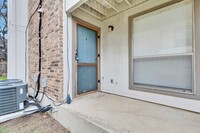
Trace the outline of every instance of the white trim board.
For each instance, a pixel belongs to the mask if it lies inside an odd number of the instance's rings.
[[[173,107],[176,108],[182,109],[195,112],[200,113],[200,101],[176,97],[163,95],[157,94],[152,93],[144,92],[129,90],[129,91],[125,93],[123,92],[119,92],[112,90],[104,90],[103,88],[102,92],[110,93],[112,94],[119,95],[127,97],[136,99],[141,100],[158,104],[160,104]]]

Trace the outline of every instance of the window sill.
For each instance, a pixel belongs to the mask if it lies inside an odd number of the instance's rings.
[[[130,87],[129,85],[129,90],[131,90],[145,92],[159,94],[164,95],[178,97],[183,98],[196,100],[200,100],[200,97],[195,93],[197,92],[193,90],[196,90],[194,89],[191,91],[193,92],[189,91],[178,90],[174,88],[170,88],[169,90],[169,88],[159,87],[154,86],[138,85],[131,85]]]

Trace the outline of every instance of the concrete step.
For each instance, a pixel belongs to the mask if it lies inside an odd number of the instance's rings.
[[[78,113],[73,110],[72,110],[68,107],[67,106],[69,105],[65,105],[61,107],[56,108],[58,109],[58,113],[53,113],[53,117],[72,133],[121,133],[115,129],[114,129],[108,125],[106,125],[102,123],[98,122],[93,119]]]
[[[160,105],[146,102],[128,98],[118,96],[104,93],[95,93],[78,98],[72,101],[71,105],[64,105],[58,108],[58,112],[53,113],[54,118],[58,121],[72,133],[108,133],[106,132],[115,133],[200,133],[200,125],[199,127],[200,120],[200,116],[198,113],[194,113],[178,109]]]

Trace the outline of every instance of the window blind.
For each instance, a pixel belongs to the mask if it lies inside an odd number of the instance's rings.
[[[186,2],[175,6],[171,6],[148,14],[143,15],[133,19],[132,40],[132,46],[133,80],[133,84],[138,85],[156,86],[161,87],[181,89],[187,90],[191,91],[193,87],[193,50],[193,19],[192,2]]]

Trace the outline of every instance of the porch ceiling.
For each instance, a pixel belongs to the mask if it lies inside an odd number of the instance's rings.
[[[100,20],[102,20],[119,13],[123,11],[136,6],[148,1],[149,0],[86,0],[82,5],[77,8],[87,13]]]

